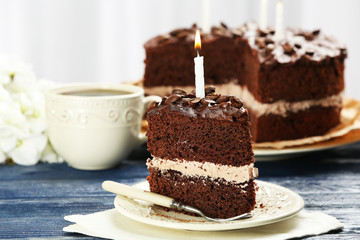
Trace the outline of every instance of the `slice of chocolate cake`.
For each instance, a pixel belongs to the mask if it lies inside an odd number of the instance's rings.
[[[254,166],[254,155],[252,149],[252,140],[248,113],[239,99],[232,96],[216,94],[213,86],[205,89],[206,98],[196,98],[195,93],[188,93],[176,88],[169,97],[164,97],[161,103],[153,103],[148,107],[147,118],[149,125],[147,133],[148,141],[148,149],[154,158],[148,159],[147,164],[150,174],[147,179],[150,185],[150,191],[172,197],[185,204],[198,208],[206,215],[217,218],[227,218],[249,212],[255,207],[255,196],[254,179],[257,175],[257,170]]]

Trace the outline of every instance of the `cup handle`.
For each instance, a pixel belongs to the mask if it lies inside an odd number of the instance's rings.
[[[161,100],[163,99],[159,96],[154,95],[148,96],[147,97],[143,98],[144,109],[142,115],[143,118],[145,113],[150,103],[154,101],[159,102],[163,101]],[[139,144],[141,144],[146,141],[146,133],[142,133],[140,132],[138,137],[139,141]]]

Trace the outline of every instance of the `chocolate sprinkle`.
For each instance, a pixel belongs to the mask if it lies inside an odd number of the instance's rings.
[[[315,30],[311,33],[315,36],[319,35],[320,31],[320,29],[316,29],[318,30]]]
[[[257,32],[260,37],[266,37],[269,33],[270,32],[266,29],[258,29]]]
[[[173,89],[172,92],[172,94],[186,95],[186,91],[185,91],[181,89]]]
[[[206,99],[213,100],[215,101],[219,96],[219,94],[216,94],[213,93],[206,95]]]
[[[201,102],[203,105],[208,105],[209,103],[210,102],[206,101],[207,100],[203,98],[202,97]]]
[[[273,40],[269,38],[265,38],[265,44],[268,44],[266,45],[270,44],[274,44],[274,40]]]
[[[237,108],[239,108],[243,107],[243,104],[241,100],[234,96],[232,96],[231,98],[230,96],[230,101],[233,106]]]
[[[189,102],[190,106],[195,106],[200,103],[201,99],[202,98],[196,97],[197,98],[193,99]]]
[[[284,50],[284,53],[288,55],[292,55],[294,52],[293,46],[289,43],[288,42],[286,43],[282,46]]]
[[[192,99],[188,98],[182,98],[182,101],[181,99],[183,106],[187,106],[190,105],[190,100]]]
[[[229,96],[227,95],[221,95],[217,98],[216,102],[218,103],[222,103],[225,102],[229,100]]]
[[[261,37],[256,37],[255,40],[256,45],[257,44],[260,49],[263,48],[267,47],[266,46],[265,39]]]
[[[171,95],[166,99],[165,104],[169,104],[174,103],[181,99],[182,97],[180,95],[176,94],[173,94]]]
[[[227,25],[225,23],[221,22],[220,24],[223,28],[228,29]]]
[[[310,56],[313,56],[314,55],[314,51],[312,50],[307,50],[305,53]]]
[[[211,93],[215,92],[215,87],[213,86],[208,86],[210,87],[206,87],[205,90],[205,94],[207,95]]]
[[[315,36],[314,37],[313,33],[308,33],[310,32],[306,33],[305,32],[304,36],[306,40],[310,41],[314,40]]]

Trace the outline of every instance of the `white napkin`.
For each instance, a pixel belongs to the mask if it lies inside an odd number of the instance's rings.
[[[85,215],[77,215],[65,216],[64,219],[75,224],[63,228],[64,232],[79,233],[90,236],[111,239],[139,239],[143,240],[158,239],[172,239],[176,240],[185,239],[205,240],[226,239],[224,240],[235,239],[239,240],[244,239],[250,240],[252,239],[263,240],[282,240],[299,237],[322,234],[334,230],[343,228],[343,224],[334,217],[318,212],[312,212],[302,211],[293,217],[283,221],[267,225],[252,228],[227,231],[209,232],[176,230],[153,226],[134,221],[118,213],[116,209],[112,209],[101,212]]]

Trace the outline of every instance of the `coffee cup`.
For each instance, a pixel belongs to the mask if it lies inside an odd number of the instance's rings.
[[[122,84],[81,83],[77,84],[71,84],[51,89],[45,93],[46,101],[46,112],[48,128],[48,135],[51,143],[55,151],[71,166],[78,169],[87,170],[99,170],[111,168],[117,166],[122,160],[128,156],[131,151],[146,140],[145,134],[140,132],[141,124],[145,111],[149,103],[153,101],[161,101],[161,98],[157,96],[149,96],[145,97],[143,89],[134,85]]]

